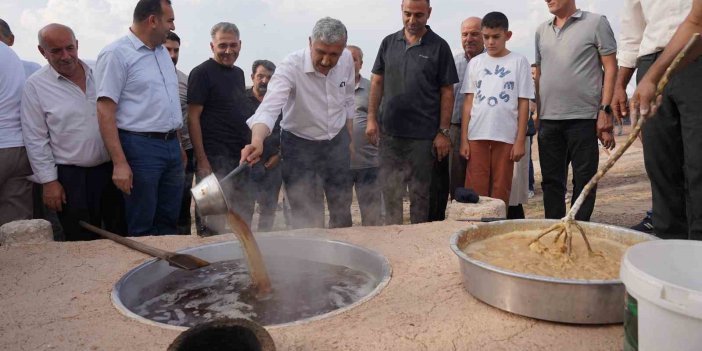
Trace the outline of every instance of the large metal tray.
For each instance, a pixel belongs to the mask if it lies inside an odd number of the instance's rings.
[[[464,253],[463,249],[471,243],[496,235],[503,234],[518,230],[534,230],[545,229],[559,221],[553,220],[513,220],[475,224],[452,235],[450,243],[451,248],[458,257],[464,286],[469,293],[481,301],[503,310],[528,317],[556,322],[586,324],[602,324],[619,323],[623,322],[625,287],[620,280],[586,280],[564,279],[519,273],[494,266],[472,258]],[[579,222],[586,231],[589,236],[606,238],[632,245],[642,241],[657,240],[654,236],[624,228],[596,223]]]

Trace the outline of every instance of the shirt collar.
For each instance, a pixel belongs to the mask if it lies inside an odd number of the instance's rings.
[[[131,28],[129,28],[129,32],[127,36],[130,41],[135,49],[138,50],[142,47],[146,48],[150,50],[152,50],[144,43],[132,32]]]
[[[86,81],[89,80],[92,75],[92,69],[80,59],[78,59],[79,64],[83,67],[84,71],[85,71]],[[50,73],[54,78],[58,80],[61,79],[68,79],[55,70],[49,63],[48,65],[48,69]]]
[[[583,13],[582,10],[578,9],[577,9],[575,13],[572,14],[569,18],[577,19],[581,19],[583,17]],[[554,15],[550,20],[549,23],[552,27],[555,24],[556,18]]]
[[[425,33],[419,40],[415,45],[421,45],[425,39],[426,41],[429,36],[429,32],[430,34],[432,31],[429,25],[425,25],[427,30]],[[395,34],[395,40],[402,41],[406,41],[404,34],[404,28],[403,28]]]

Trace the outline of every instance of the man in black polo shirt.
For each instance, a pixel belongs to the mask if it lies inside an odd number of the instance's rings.
[[[401,224],[403,220],[402,198],[408,182],[410,190],[410,218],[412,223],[420,223],[429,221],[429,208],[430,186],[434,160],[440,161],[447,157],[451,147],[449,132],[450,121],[454,99],[452,85],[458,81],[454,60],[449,45],[426,25],[431,13],[430,0],[403,0],[402,5],[404,29],[386,37],[381,44],[372,72],[366,135],[374,145],[380,143],[380,168],[386,211],[386,224]],[[380,132],[378,128],[378,115],[380,115]]]
[[[250,130],[246,124],[250,104],[246,101],[244,73],[239,67],[234,66],[241,47],[241,43],[238,29],[235,24],[223,22],[215,25],[211,31],[213,57],[193,69],[190,74],[188,82],[188,108],[189,130],[197,165],[197,176],[199,180],[214,172],[221,179],[239,165],[240,152],[250,139]],[[233,210],[250,223],[253,213],[253,201],[249,192],[248,175],[242,174],[226,184],[221,184]],[[204,220],[206,228],[198,228],[198,233],[210,231],[220,234],[224,229],[222,219],[209,218]]]

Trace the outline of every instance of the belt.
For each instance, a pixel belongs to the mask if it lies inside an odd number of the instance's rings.
[[[142,132],[130,131],[122,129],[118,129],[119,132],[122,132],[149,138],[163,140],[171,140],[177,137],[177,130],[173,130],[166,132]]]
[[[451,126],[456,126],[460,127],[461,125],[461,123],[450,123]]]

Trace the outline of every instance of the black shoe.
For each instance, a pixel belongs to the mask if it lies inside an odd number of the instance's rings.
[[[649,234],[653,234],[653,226],[651,218],[647,216],[638,224],[629,228],[631,229],[643,232]]]

